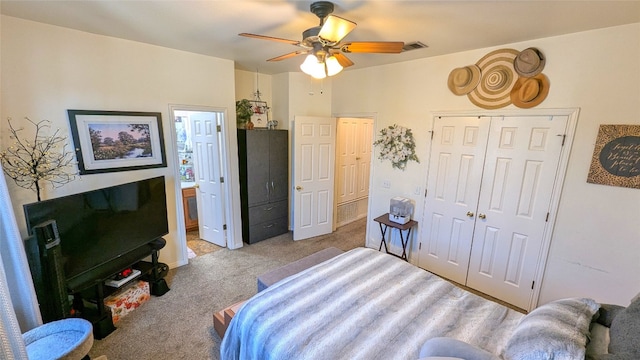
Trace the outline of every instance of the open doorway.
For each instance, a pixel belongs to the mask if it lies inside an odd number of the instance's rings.
[[[367,217],[371,160],[372,152],[374,119],[370,117],[337,117],[336,144],[336,163],[334,229],[343,226]]]
[[[181,200],[177,202],[182,205],[177,214],[181,240],[188,259],[218,250],[226,246],[225,198],[223,189],[224,177],[223,169],[226,157],[226,148],[222,131],[224,124],[224,112],[220,110],[201,108],[182,108],[176,107],[171,109],[171,114],[174,121],[174,126],[176,146],[176,165],[178,182],[175,186]]]

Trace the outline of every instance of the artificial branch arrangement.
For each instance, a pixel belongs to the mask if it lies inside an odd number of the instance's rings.
[[[381,160],[390,160],[392,163],[392,167],[404,170],[409,160],[415,161],[419,163],[419,159],[415,153],[415,143],[414,138],[410,129],[395,124],[380,130],[380,138],[374,142],[374,145],[381,147],[378,157]]]
[[[59,135],[58,129],[50,137],[41,133],[50,127],[50,121],[42,120],[36,123],[25,117],[26,120],[35,126],[35,135],[33,140],[21,139],[18,134],[25,128],[15,129],[11,122],[12,118],[8,118],[10,137],[15,142],[7,149],[0,152],[0,161],[4,171],[18,186],[35,191],[37,195],[37,200],[41,201],[40,191],[41,187],[40,181],[49,182],[52,187],[56,188],[68,183],[75,179],[76,173],[68,172],[66,168],[75,164],[72,152],[65,150],[67,138]]]

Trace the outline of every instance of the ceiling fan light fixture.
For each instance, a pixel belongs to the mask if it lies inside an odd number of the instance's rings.
[[[340,64],[335,56],[331,56],[326,59],[326,66],[327,76],[332,76],[337,74],[343,70],[343,66]]]
[[[403,51],[404,42],[398,41],[358,41],[341,44],[344,38],[357,26],[355,22],[333,15],[334,5],[331,1],[315,1],[310,4],[310,11],[318,17],[320,21],[319,25],[303,31],[301,41],[297,41],[248,33],[240,33],[241,36],[279,42],[288,43],[304,49],[268,59],[267,61],[280,61],[304,54],[308,55],[304,62],[300,65],[300,69],[305,73],[315,78],[320,79],[338,74],[345,68],[355,64],[343,53],[360,53],[397,54]]]
[[[325,71],[325,65],[323,62],[319,62],[317,57],[313,54],[309,54],[306,58],[304,62],[300,65],[300,69],[305,73],[317,79],[324,79],[327,75]]]
[[[328,44],[335,44],[339,42],[346,36],[355,28],[357,24],[351,21],[334,15],[329,15],[326,19],[318,35],[320,39]]]

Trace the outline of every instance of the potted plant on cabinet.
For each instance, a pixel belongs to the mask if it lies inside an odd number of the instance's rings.
[[[236,109],[237,127],[241,129],[249,129],[253,128],[251,120],[251,116],[253,115],[253,107],[250,101],[246,99],[241,99],[243,100],[236,101]]]

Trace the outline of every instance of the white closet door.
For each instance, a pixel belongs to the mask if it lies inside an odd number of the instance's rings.
[[[371,152],[373,141],[373,119],[367,118],[339,118],[337,130],[337,194],[337,205],[368,197],[371,156]]]
[[[357,170],[356,175],[356,191],[355,198],[360,199],[368,197],[369,191],[369,183],[372,145],[374,141],[373,138],[373,119],[369,118],[358,119],[356,131],[357,132],[356,141],[356,162]]]
[[[466,282],[476,211],[490,123],[490,117],[448,117],[434,119],[433,137],[424,213],[421,246],[419,254],[419,266],[444,277],[462,284]]]
[[[545,232],[551,230],[546,225],[566,127],[567,117],[561,116],[513,117],[492,118],[479,201],[467,282],[467,286],[528,310],[536,271],[541,259],[541,248]]]
[[[338,151],[337,160],[338,164],[337,175],[337,203],[338,205],[355,200],[357,193],[357,150],[358,123],[359,119],[345,118],[338,119],[337,136],[337,147]]]

